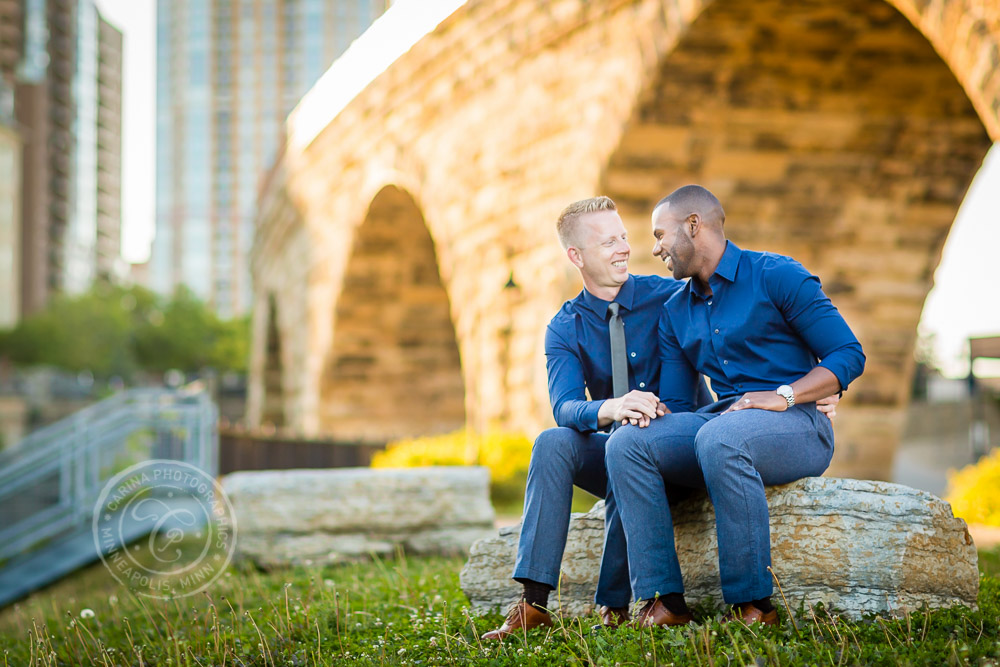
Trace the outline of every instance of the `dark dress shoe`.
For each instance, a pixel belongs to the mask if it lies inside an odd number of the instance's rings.
[[[646,602],[633,621],[631,625],[638,628],[657,626],[675,626],[686,625],[693,622],[693,617],[690,612],[680,614],[676,614],[670,611],[662,602],[659,598],[655,598]]]
[[[602,623],[592,626],[592,630],[596,632],[603,628],[610,629],[615,629],[630,622],[630,611],[628,607],[614,608],[602,605],[599,609],[599,613]]]
[[[511,608],[504,622],[501,627],[483,634],[481,638],[491,640],[501,640],[510,635],[519,634],[538,627],[551,627],[553,623],[549,614],[534,607],[526,602],[522,601]]]
[[[722,618],[723,623],[735,621],[740,621],[746,625],[750,625],[754,623],[760,623],[764,625],[773,626],[779,624],[777,610],[773,609],[767,612],[762,611],[750,602],[733,605],[731,611]]]

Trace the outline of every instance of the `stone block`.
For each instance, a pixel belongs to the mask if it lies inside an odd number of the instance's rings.
[[[265,568],[304,563],[330,563],[392,554],[398,549],[417,554],[454,555],[467,553],[471,543],[493,534],[494,513],[489,497],[489,470],[483,467],[430,467],[405,469],[346,468],[342,469],[237,472],[224,477],[221,484],[233,505],[237,522],[237,555]]]
[[[898,484],[837,478],[809,478],[767,490],[771,526],[772,568],[792,608],[822,604],[852,619],[871,613],[901,614],[927,607],[975,606],[979,583],[976,548],[963,520],[954,517],[948,504],[933,495]],[[688,602],[721,605],[714,512],[706,494],[699,492],[674,506],[675,536]],[[563,562],[560,588],[550,596],[550,604],[570,616],[592,612],[603,539],[603,500],[588,513],[573,515]],[[460,578],[462,588],[478,612],[503,609],[518,596],[521,587],[511,579],[520,525],[501,529],[498,535],[474,544]],[[776,588],[775,603],[782,604]]]

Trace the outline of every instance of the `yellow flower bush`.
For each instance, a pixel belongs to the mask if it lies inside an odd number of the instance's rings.
[[[490,468],[492,495],[495,504],[507,505],[519,503],[522,498],[533,443],[523,434],[494,430],[481,434],[466,429],[442,435],[421,437],[389,443],[384,451],[376,453],[372,458],[371,468],[397,468],[429,466],[482,465]]]
[[[964,519],[968,522],[996,526],[1000,526],[1000,448],[996,448],[988,455],[983,457],[976,463],[965,467],[960,470],[949,473],[947,499],[952,506],[955,515]]]

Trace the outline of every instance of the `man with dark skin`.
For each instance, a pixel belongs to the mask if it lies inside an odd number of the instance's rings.
[[[660,385],[658,394],[668,411],[643,429],[627,426],[617,430],[606,444],[608,473],[626,534],[633,597],[645,603],[634,621],[639,625],[680,625],[692,620],[684,599],[666,490],[670,486],[706,487],[715,508],[722,589],[725,603],[733,605],[730,617],[748,622],[777,623],[777,614],[771,603],[769,519],[764,487],[822,474],[833,456],[833,426],[817,410],[816,400],[842,391],[862,372],[865,358],[859,342],[822,290],[818,279],[789,257],[742,250],[724,237],[725,212],[713,194],[699,186],[685,186],[662,200],[653,211],[654,254],[664,260],[676,280],[691,278],[665,305],[659,324]],[[700,372],[711,379],[718,401],[699,408],[688,398]]]

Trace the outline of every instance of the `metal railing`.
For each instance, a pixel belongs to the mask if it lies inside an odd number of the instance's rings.
[[[131,389],[88,407],[67,418],[38,430],[9,449],[0,452],[0,562],[30,550],[47,540],[84,527],[91,522],[96,503],[105,484],[118,473],[131,465],[150,459],[171,459],[193,464],[213,476],[217,473],[217,409],[205,391],[192,390]]]

